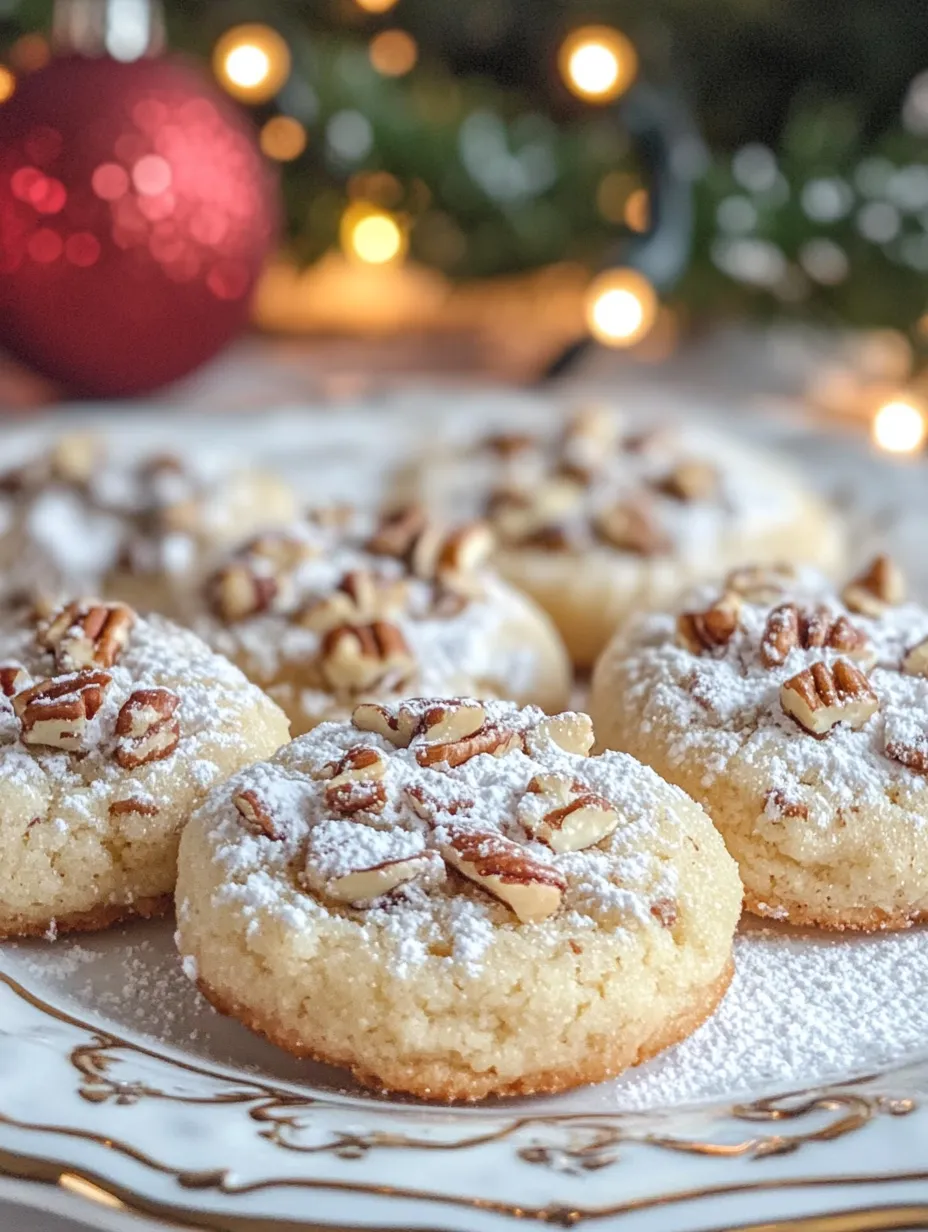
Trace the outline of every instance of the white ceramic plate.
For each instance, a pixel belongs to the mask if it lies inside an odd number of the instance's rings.
[[[518,1225],[674,1232],[780,1227],[826,1230],[928,1227],[928,931],[876,938],[830,938],[783,929],[747,927],[738,941],[738,976],[718,1016],[682,1046],[616,1082],[562,1096],[449,1110],[375,1098],[346,1083],[343,1073],[293,1060],[211,1011],[177,970],[169,922],[155,922],[75,940],[0,945],[0,1197],[72,1215],[103,1229],[193,1227],[235,1232],[314,1228],[503,1232]],[[528,399],[485,394],[467,401],[422,393],[400,404],[332,413],[300,409],[257,419],[110,414],[102,420],[125,447],[151,443],[279,463],[317,499],[376,492],[382,463],[441,427],[444,414],[542,419],[551,408]],[[752,419],[750,436],[775,443],[847,505],[862,552],[887,539],[921,584],[928,576],[923,548],[925,468],[871,458],[860,443]],[[4,457],[60,425],[60,418],[5,433]],[[677,412],[731,422],[733,412],[676,403]],[[640,409],[666,411],[666,397],[639,394]]]

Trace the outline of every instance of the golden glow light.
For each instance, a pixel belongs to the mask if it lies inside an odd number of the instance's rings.
[[[278,92],[289,76],[291,64],[290,51],[283,37],[271,27],[256,23],[237,26],[226,32],[217,43],[213,55],[214,70],[218,79],[229,93],[245,102],[254,103],[266,102]]]
[[[630,195],[625,204],[623,215],[623,220],[630,229],[639,233],[647,232],[650,222],[650,201],[648,193],[644,188],[638,188]]]
[[[588,328],[593,336],[604,345],[615,347],[630,346],[639,341],[650,331],[657,317],[659,304],[655,290],[644,276],[631,269],[608,270],[593,280],[586,293],[585,309]]]
[[[909,453],[918,450],[924,443],[928,429],[923,411],[912,402],[900,398],[889,402],[880,407],[873,420],[872,431],[874,441],[881,449],[894,453]]]
[[[638,65],[638,57],[633,45],[620,31],[608,26],[588,26],[574,31],[562,43],[559,53],[559,66],[562,77],[570,90],[579,97],[589,101],[603,104],[612,101],[627,90],[636,76]]]
[[[5,66],[0,65],[0,104],[4,103],[12,97],[15,92],[16,86],[16,78],[13,72]]]
[[[281,115],[271,118],[261,130],[260,141],[263,152],[269,157],[277,161],[286,162],[294,160],[304,152],[308,139],[305,126],[293,117]]]
[[[394,7],[398,0],[356,0],[359,7],[370,13],[383,13],[388,11]]]
[[[343,215],[340,226],[340,237],[343,250],[347,255],[363,263],[380,265],[399,261],[405,254],[407,246],[406,232],[395,216],[369,203],[359,202],[348,207]]]
[[[33,72],[45,66],[51,58],[51,50],[47,39],[41,33],[32,33],[21,36],[10,48],[9,57],[13,66],[22,72]]]
[[[406,75],[414,66],[418,56],[418,48],[415,40],[405,31],[398,29],[389,29],[377,34],[371,41],[369,49],[370,60],[374,68],[383,75],[396,77]]]

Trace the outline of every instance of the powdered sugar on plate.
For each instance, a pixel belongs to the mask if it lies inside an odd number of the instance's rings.
[[[701,1101],[738,1099],[802,1088],[902,1063],[924,1053],[928,1036],[928,929],[919,928],[900,935],[836,936],[748,922],[736,942],[736,976],[716,1016],[682,1044],[618,1080],[525,1106],[571,1112],[645,1111]],[[313,1089],[355,1089],[346,1075],[329,1068],[295,1060],[253,1036],[240,1025],[213,1012],[184,974],[173,944],[171,921],[156,921],[79,939],[11,944],[0,947],[0,967],[41,997],[106,1025],[117,1034],[139,1035],[214,1062],[252,1069],[270,1078],[284,1078]]]

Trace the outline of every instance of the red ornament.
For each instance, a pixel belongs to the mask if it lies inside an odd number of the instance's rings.
[[[0,343],[67,388],[87,395],[114,396],[147,391],[187,374],[211,357],[244,328],[256,280],[276,234],[279,214],[277,180],[257,147],[249,122],[193,68],[176,59],[144,59],[132,63],[67,56],[22,79],[13,98],[0,108]]]

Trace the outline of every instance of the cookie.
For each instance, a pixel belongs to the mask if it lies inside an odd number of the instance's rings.
[[[282,479],[259,470],[226,470],[172,454],[149,454],[126,460],[109,457],[103,440],[91,435],[63,436],[48,449],[0,473],[0,571],[7,600],[24,597],[28,604],[40,596],[98,593],[130,604],[140,610],[176,616],[182,592],[203,578],[213,555],[265,527],[289,520],[296,512],[295,496]]]
[[[577,668],[590,668],[617,626],[636,610],[668,604],[687,586],[712,577],[746,559],[762,562],[801,561],[829,570],[841,565],[842,537],[836,515],[787,469],[711,430],[687,427],[624,431],[617,416],[596,408],[576,413],[561,431],[546,436],[504,430],[448,455],[431,456],[400,481],[404,494],[414,493],[430,507],[487,515],[500,544],[493,563],[502,576],[534,598],[554,618]]]
[[[557,632],[538,607],[482,567],[493,541],[484,525],[472,524],[449,530],[432,523],[418,508],[410,507],[378,522],[347,507],[320,511],[283,531],[260,536],[225,562],[203,588],[200,608],[187,622],[275,698],[289,715],[296,735],[324,720],[349,714],[358,699],[386,700],[411,695],[507,697],[554,711],[567,704],[571,670]]]
[[[442,1101],[558,1091],[608,1078],[682,1039],[713,1012],[730,980],[732,938],[742,903],[736,868],[703,810],[678,789],[623,753],[589,757],[593,734],[588,716],[570,713],[548,718],[536,708],[459,699],[359,705],[350,721],[326,723],[214,791],[184,832],[179,860],[178,941],[186,972],[216,1006],[295,1054],[349,1068],[362,1084]]]
[[[43,934],[97,928],[128,916],[157,914],[168,906],[174,885],[179,834],[191,811],[214,785],[254,760],[270,755],[289,737],[285,715],[234,667],[208,649],[198,638],[160,618],[143,619],[125,605],[78,599],[43,619],[7,618],[0,624],[0,936]]]
[[[903,602],[904,580],[889,560],[881,558],[839,594],[818,574],[743,568],[730,576],[725,585],[692,594],[677,610],[642,617],[610,644],[594,674],[591,708],[603,746],[632,752],[704,805],[739,864],[749,909],[759,915],[833,929],[899,929],[928,916],[928,610]]]

